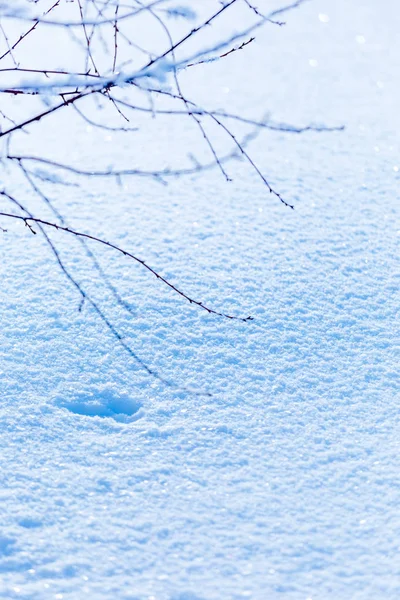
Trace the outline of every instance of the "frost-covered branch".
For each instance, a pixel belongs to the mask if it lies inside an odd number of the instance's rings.
[[[57,230],[78,239],[93,270],[111,293],[116,304],[128,312],[133,313],[100,264],[90,246],[94,243],[111,249],[137,262],[180,297],[210,314],[244,322],[250,321],[252,317],[237,317],[192,298],[135,255],[101,238],[72,227],[47,194],[46,186],[90,186],[94,179],[108,179],[120,183],[126,178],[149,178],[165,184],[172,178],[203,174],[216,167],[229,182],[229,161],[242,159],[261,181],[265,189],[287,207],[293,208],[293,202],[284,198],[260,167],[251,150],[251,141],[262,132],[282,132],[290,134],[335,131],[342,129],[321,124],[297,125],[277,122],[269,116],[259,119],[251,115],[235,114],[223,109],[206,107],[185,92],[184,81],[190,72],[194,75],[216,63],[229,64],[240,53],[246,53],[263,27],[282,25],[281,16],[299,7],[307,0],[297,0],[273,11],[261,10],[253,0],[211,0],[205,4],[188,0],[47,0],[0,2],[0,138],[1,142],[0,167],[7,176],[7,190],[0,191],[0,198],[18,209],[15,215],[0,205],[1,218],[21,220],[32,233],[41,232],[64,276],[81,296],[80,309],[87,302],[114,337],[147,373],[168,384],[172,384],[141,360],[108,317],[99,302],[90,297],[69,267],[64,264],[56,242],[50,236],[48,231]],[[187,162],[168,156],[168,167],[141,161],[142,156],[135,149],[135,134],[144,132],[154,118],[172,128],[177,119],[192,125],[204,150],[201,160],[193,156],[192,148],[187,148]],[[122,137],[132,139],[127,157],[115,156],[103,167],[100,158],[94,164],[77,147],[70,161],[61,146],[55,151],[42,141],[50,130],[57,131],[63,119],[73,121],[74,127],[83,131],[89,129],[115,136],[114,149]],[[25,182],[36,206],[35,211],[17,200],[18,176]],[[55,219],[38,218],[43,209],[50,211]],[[152,137],[149,141],[149,156],[154,142]],[[30,150],[23,147],[28,138]]]

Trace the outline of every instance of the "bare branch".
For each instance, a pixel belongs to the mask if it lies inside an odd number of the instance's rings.
[[[196,15],[191,2],[176,6],[175,0],[75,0],[63,3],[59,0],[33,0],[30,7],[36,10],[18,12],[12,2],[1,5],[0,33],[3,37],[0,92],[4,105],[0,113],[0,138],[4,139],[0,163],[8,177],[18,172],[24,177],[34,198],[53,212],[54,220],[39,219],[7,191],[0,191],[0,195],[17,208],[17,214],[0,211],[0,217],[19,220],[34,234],[42,234],[62,273],[79,294],[79,311],[86,305],[91,307],[113,337],[149,375],[169,386],[177,387],[144,362],[127,341],[96,299],[92,298],[65,263],[54,239],[54,231],[65,233],[78,240],[92,266],[112,295],[113,302],[132,314],[132,310],[107,275],[91,248],[93,244],[109,248],[139,264],[179,296],[207,313],[232,320],[249,322],[253,317],[242,318],[211,308],[185,293],[137,256],[102,238],[71,228],[47,192],[50,184],[81,185],[93,178],[111,178],[120,183],[124,176],[149,178],[166,185],[168,179],[200,174],[216,167],[229,182],[227,162],[243,158],[269,192],[287,207],[293,208],[272,185],[250,153],[249,144],[262,131],[296,134],[311,132],[339,131],[344,128],[313,124],[299,126],[274,121],[269,117],[261,119],[203,107],[185,93],[181,73],[184,69],[235,56],[254,41],[255,32],[268,23],[282,26],[279,16],[304,4],[305,0],[293,0],[290,4],[268,13],[261,12],[255,0],[218,0],[204,18]],[[99,131],[113,132],[119,144],[118,133],[127,135],[138,130],[130,121],[145,131],[146,116],[166,119],[183,117],[193,123],[208,150],[210,157],[199,161],[187,149],[188,163],[142,170],[139,165],[131,162],[103,168],[95,161],[93,169],[75,152],[73,164],[68,164],[35,142],[47,125],[57,125],[57,119],[71,106],[78,117],[78,127],[87,124]],[[63,55],[61,65],[56,52],[41,53],[41,70],[28,43],[43,41],[52,28],[72,46]],[[206,32],[225,17],[234,16],[234,6],[244,8],[249,19],[218,36],[206,47]],[[30,152],[11,151],[11,145],[19,142],[18,131],[30,134]],[[161,35],[140,35],[142,23],[145,28],[162,27]],[[167,19],[187,20],[177,35]],[[9,36],[8,19],[12,19],[13,36]],[[218,141],[227,144],[224,151],[218,151]],[[113,117],[104,109],[112,106],[115,113]],[[220,140],[212,134],[216,130],[221,133]],[[201,394],[182,388],[187,392]]]
[[[0,212],[0,216],[21,220],[27,225],[31,223],[37,223],[41,226],[48,227],[71,234],[75,236],[91,240],[115,250],[125,256],[135,261],[144,267],[158,279],[164,283],[177,294],[184,298],[190,303],[204,310],[208,313],[223,317],[232,320],[236,320],[246,322],[253,320],[251,316],[244,318],[231,315],[217,311],[207,306],[202,302],[196,300],[190,297],[175,286],[146,263],[144,260],[140,259],[131,253],[123,249],[112,243],[92,235],[77,231],[68,227],[62,226],[42,219],[36,218],[30,214],[25,217],[4,212]],[[0,191],[0,194],[10,199],[10,195],[3,191]]]
[[[27,36],[33,32],[37,27],[40,21],[38,20],[34,20],[34,24],[23,34],[19,37],[17,41],[13,43],[4,54],[0,56],[0,61],[8,55],[12,53],[12,52],[21,42],[25,40]],[[53,10],[59,6],[61,0],[57,0],[44,14],[44,16],[50,14]]]
[[[3,216],[23,221],[32,233],[36,234],[32,227],[31,222],[37,223],[40,230],[51,250],[62,272],[81,297],[81,301],[78,310],[81,311],[84,303],[90,304],[110,332],[123,348],[139,365],[146,373],[167,386],[197,396],[211,396],[210,392],[204,392],[193,390],[179,386],[163,376],[154,369],[149,367],[133,350],[129,343],[125,341],[124,337],[113,324],[100,307],[98,303],[86,292],[78,281],[73,276],[62,260],[59,252],[49,236],[46,232],[44,226],[48,226],[75,234],[77,233],[62,227],[34,218],[28,210],[14,197],[3,190],[0,193],[9,200],[28,216],[24,216],[0,212],[0,216]]]

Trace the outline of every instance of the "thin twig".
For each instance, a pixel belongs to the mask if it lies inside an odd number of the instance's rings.
[[[4,212],[0,212],[0,216],[22,220],[26,224],[30,222],[35,223],[74,235],[75,236],[91,240],[115,250],[123,255],[132,259],[144,267],[158,279],[164,283],[177,294],[186,299],[189,303],[199,307],[208,313],[223,317],[232,320],[236,320],[246,322],[253,320],[251,316],[244,318],[231,315],[217,311],[207,306],[202,302],[196,300],[190,297],[175,286],[146,263],[144,260],[140,259],[131,253],[123,249],[112,243],[92,235],[77,231],[68,227],[63,226],[38,218],[31,216],[25,217]],[[0,191],[0,194],[10,198],[10,196],[3,191]]]

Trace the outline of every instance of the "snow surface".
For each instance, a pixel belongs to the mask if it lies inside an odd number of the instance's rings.
[[[199,102],[256,117],[270,110],[275,120],[303,124],[310,122],[347,125],[345,133],[289,135],[265,132],[251,144],[252,155],[284,197],[297,205],[293,212],[269,195],[243,162],[229,164],[234,183],[226,183],[217,171],[161,185],[154,181],[130,180],[121,188],[94,181],[89,193],[74,187],[57,187],[57,205],[73,226],[105,237],[138,254],[184,290],[217,309],[255,318],[253,323],[230,322],[204,313],[176,296],[142,268],[100,248],[93,248],[135,315],[124,313],[96,278],[77,244],[62,233],[54,235],[68,263],[98,298],[143,360],[179,385],[213,393],[210,398],[175,391],[149,378],[117,345],[90,309],[77,312],[79,298],[57,270],[45,244],[18,223],[0,222],[9,231],[1,235],[0,346],[1,399],[0,544],[0,595],[1,599],[186,600],[249,599],[260,600],[397,600],[400,596],[400,547],[399,288],[400,264],[399,41],[400,13],[397,0],[316,1],[288,15],[286,28],[264,28],[255,42],[225,61],[200,66],[181,75],[184,90]],[[184,121],[151,123],[115,146],[112,134],[86,130],[66,141],[75,124],[72,119],[44,133],[43,143],[76,164],[103,159],[104,165],[140,157],[145,165],[158,158],[176,165],[189,149],[202,152],[197,132]],[[26,154],[38,143],[36,135],[23,138]]]

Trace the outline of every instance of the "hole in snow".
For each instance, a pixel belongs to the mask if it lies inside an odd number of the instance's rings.
[[[62,408],[64,408],[75,414],[91,417],[107,417],[119,422],[131,422],[142,417],[144,413],[141,403],[134,400],[125,394],[117,394],[110,390],[97,390],[87,394],[80,394],[72,400],[60,400],[57,404]]]

